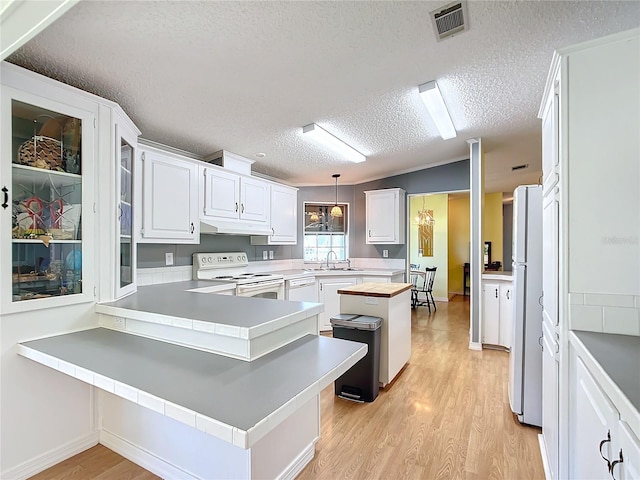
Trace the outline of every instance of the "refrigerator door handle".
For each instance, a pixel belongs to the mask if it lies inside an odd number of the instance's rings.
[[[538,340],[538,342],[542,350],[543,352],[544,350],[543,339],[543,335],[541,335]]]
[[[544,291],[543,294],[539,297],[538,302],[541,307],[544,307],[543,303]]]

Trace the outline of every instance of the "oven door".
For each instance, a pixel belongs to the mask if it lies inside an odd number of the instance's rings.
[[[276,280],[250,284],[242,284],[236,286],[236,295],[246,297],[254,297],[284,300],[284,280],[280,279]]]

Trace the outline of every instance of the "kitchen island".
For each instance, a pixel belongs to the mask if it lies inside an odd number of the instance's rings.
[[[99,420],[98,430],[101,443],[164,478],[190,479],[265,478],[293,478],[313,458],[320,433],[320,391],[345,372],[366,354],[366,345],[317,335],[317,313],[323,309],[319,304],[198,293],[193,281],[142,287],[138,292],[118,301],[97,306],[103,327],[18,344],[18,354],[96,387],[95,406]],[[244,357],[215,350],[229,340],[243,343],[247,349]]]
[[[413,285],[409,283],[376,283],[372,282],[355,285],[338,290],[340,297],[340,312],[374,316],[382,318],[380,358],[380,374],[379,383],[383,387],[391,383],[411,357],[411,303],[410,292]]]

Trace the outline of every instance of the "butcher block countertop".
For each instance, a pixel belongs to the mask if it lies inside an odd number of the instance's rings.
[[[370,282],[366,283],[358,284],[343,288],[338,290],[337,294],[353,295],[389,298],[393,297],[405,291],[409,290],[414,286],[410,283],[380,283]]]

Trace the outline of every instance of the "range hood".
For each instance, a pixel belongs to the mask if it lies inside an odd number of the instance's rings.
[[[227,221],[216,219],[201,219],[200,232],[202,234],[221,234],[244,235],[265,235],[269,236],[273,234],[272,230],[267,224],[261,224],[247,223],[232,221]]]

